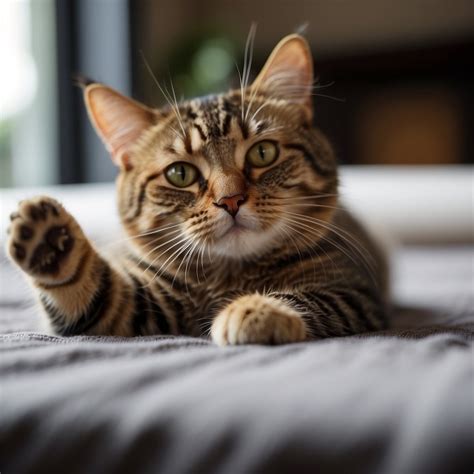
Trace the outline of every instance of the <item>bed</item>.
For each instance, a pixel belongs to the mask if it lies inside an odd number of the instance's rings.
[[[391,329],[382,332],[275,347],[250,346],[219,348],[208,340],[183,337],[55,337],[42,332],[34,296],[20,273],[0,254],[0,473],[62,472],[75,473],[111,472],[116,473],[365,473],[400,474],[473,473],[474,467],[473,257],[470,176],[456,170],[443,170],[434,182],[449,195],[452,211],[433,208],[447,196],[436,196],[429,189],[419,197],[415,208],[408,198],[415,191],[415,170],[343,169],[343,195],[374,226],[374,221],[399,242],[392,248],[394,309]],[[51,188],[45,191],[62,199],[101,248],[119,237],[111,184]],[[2,248],[7,217],[15,200],[44,190],[5,190],[1,192]],[[403,187],[406,200],[380,203],[388,181]],[[406,224],[433,204],[430,219],[419,218],[416,228]],[[98,210],[91,217],[86,211],[91,204]]]

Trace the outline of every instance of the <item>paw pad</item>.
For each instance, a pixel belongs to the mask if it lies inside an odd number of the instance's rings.
[[[34,233],[33,229],[30,227],[26,225],[21,225],[20,230],[20,236],[21,240],[29,240],[33,237]]]
[[[38,245],[34,251],[29,264],[32,271],[36,273],[57,273],[59,270],[59,266],[64,257],[69,253],[73,246],[73,240],[65,226],[56,226],[49,229],[45,234],[43,242]]]
[[[13,245],[14,251],[14,255],[17,260],[22,261],[25,259],[26,255],[26,251],[24,247],[19,244],[15,243]]]
[[[68,213],[64,210],[60,204],[47,197],[41,197],[23,201],[19,205],[18,210],[10,215],[11,225],[9,231],[10,238],[9,245],[9,252],[12,258],[28,273],[37,277],[41,275],[55,276],[60,274],[62,269],[62,263],[73,248],[74,244],[73,231],[77,232],[74,221]]]

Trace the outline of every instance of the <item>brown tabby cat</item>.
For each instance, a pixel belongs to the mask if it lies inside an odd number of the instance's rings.
[[[90,118],[120,171],[117,180],[119,213],[131,245],[129,251],[110,262],[101,257],[75,220],[56,200],[44,196],[21,202],[12,217],[8,250],[13,260],[31,277],[54,333],[66,336],[81,334],[116,335],[183,334],[197,336],[210,335],[217,344],[278,344],[378,330],[385,326],[385,269],[372,242],[349,214],[338,205],[336,160],[327,139],[312,124],[313,61],[306,41],[296,34],[283,38],[252,85],[247,87],[248,69],[241,90],[183,102],[158,110],[148,108],[99,83],[88,84],[83,90]]]

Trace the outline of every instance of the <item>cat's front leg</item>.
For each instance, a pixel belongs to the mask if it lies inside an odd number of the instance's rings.
[[[124,284],[119,277],[95,250],[74,218],[54,199],[44,196],[40,196],[20,202],[17,211],[11,214],[11,223],[7,245],[7,252],[11,258],[31,279],[33,285],[39,293],[39,297],[54,332],[63,335],[69,335],[85,333],[106,334],[111,332],[117,307],[116,294]],[[118,323],[114,332],[119,334],[124,332]],[[122,302],[122,311],[127,312],[127,302]]]
[[[266,344],[278,344],[302,341],[308,339],[348,336],[359,333],[381,330],[387,326],[385,309],[375,289],[367,285],[355,285],[351,287],[339,285],[335,288],[319,287],[303,290],[295,290],[288,292],[276,292],[269,296],[256,294],[239,297],[223,309],[214,320],[211,329],[212,338],[218,345],[255,343]]]
[[[307,328],[302,314],[289,303],[279,298],[255,293],[255,294],[240,296],[221,310],[213,321],[211,328],[211,334],[213,341],[220,345],[253,344],[283,344],[304,341],[307,337]]]

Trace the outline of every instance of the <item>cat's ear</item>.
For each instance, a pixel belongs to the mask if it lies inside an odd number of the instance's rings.
[[[261,71],[253,83],[252,88],[258,88],[259,90],[266,91],[276,97],[280,98],[303,105],[311,118],[312,114],[313,67],[312,57],[308,43],[301,35],[293,34],[282,39],[277,45],[272,52]]]
[[[153,124],[156,119],[156,113],[151,109],[133,100],[126,97],[109,87],[96,83],[84,87],[84,97],[90,119],[95,129],[110,153],[114,164],[129,170],[133,166],[130,162],[129,151],[141,134]]]

